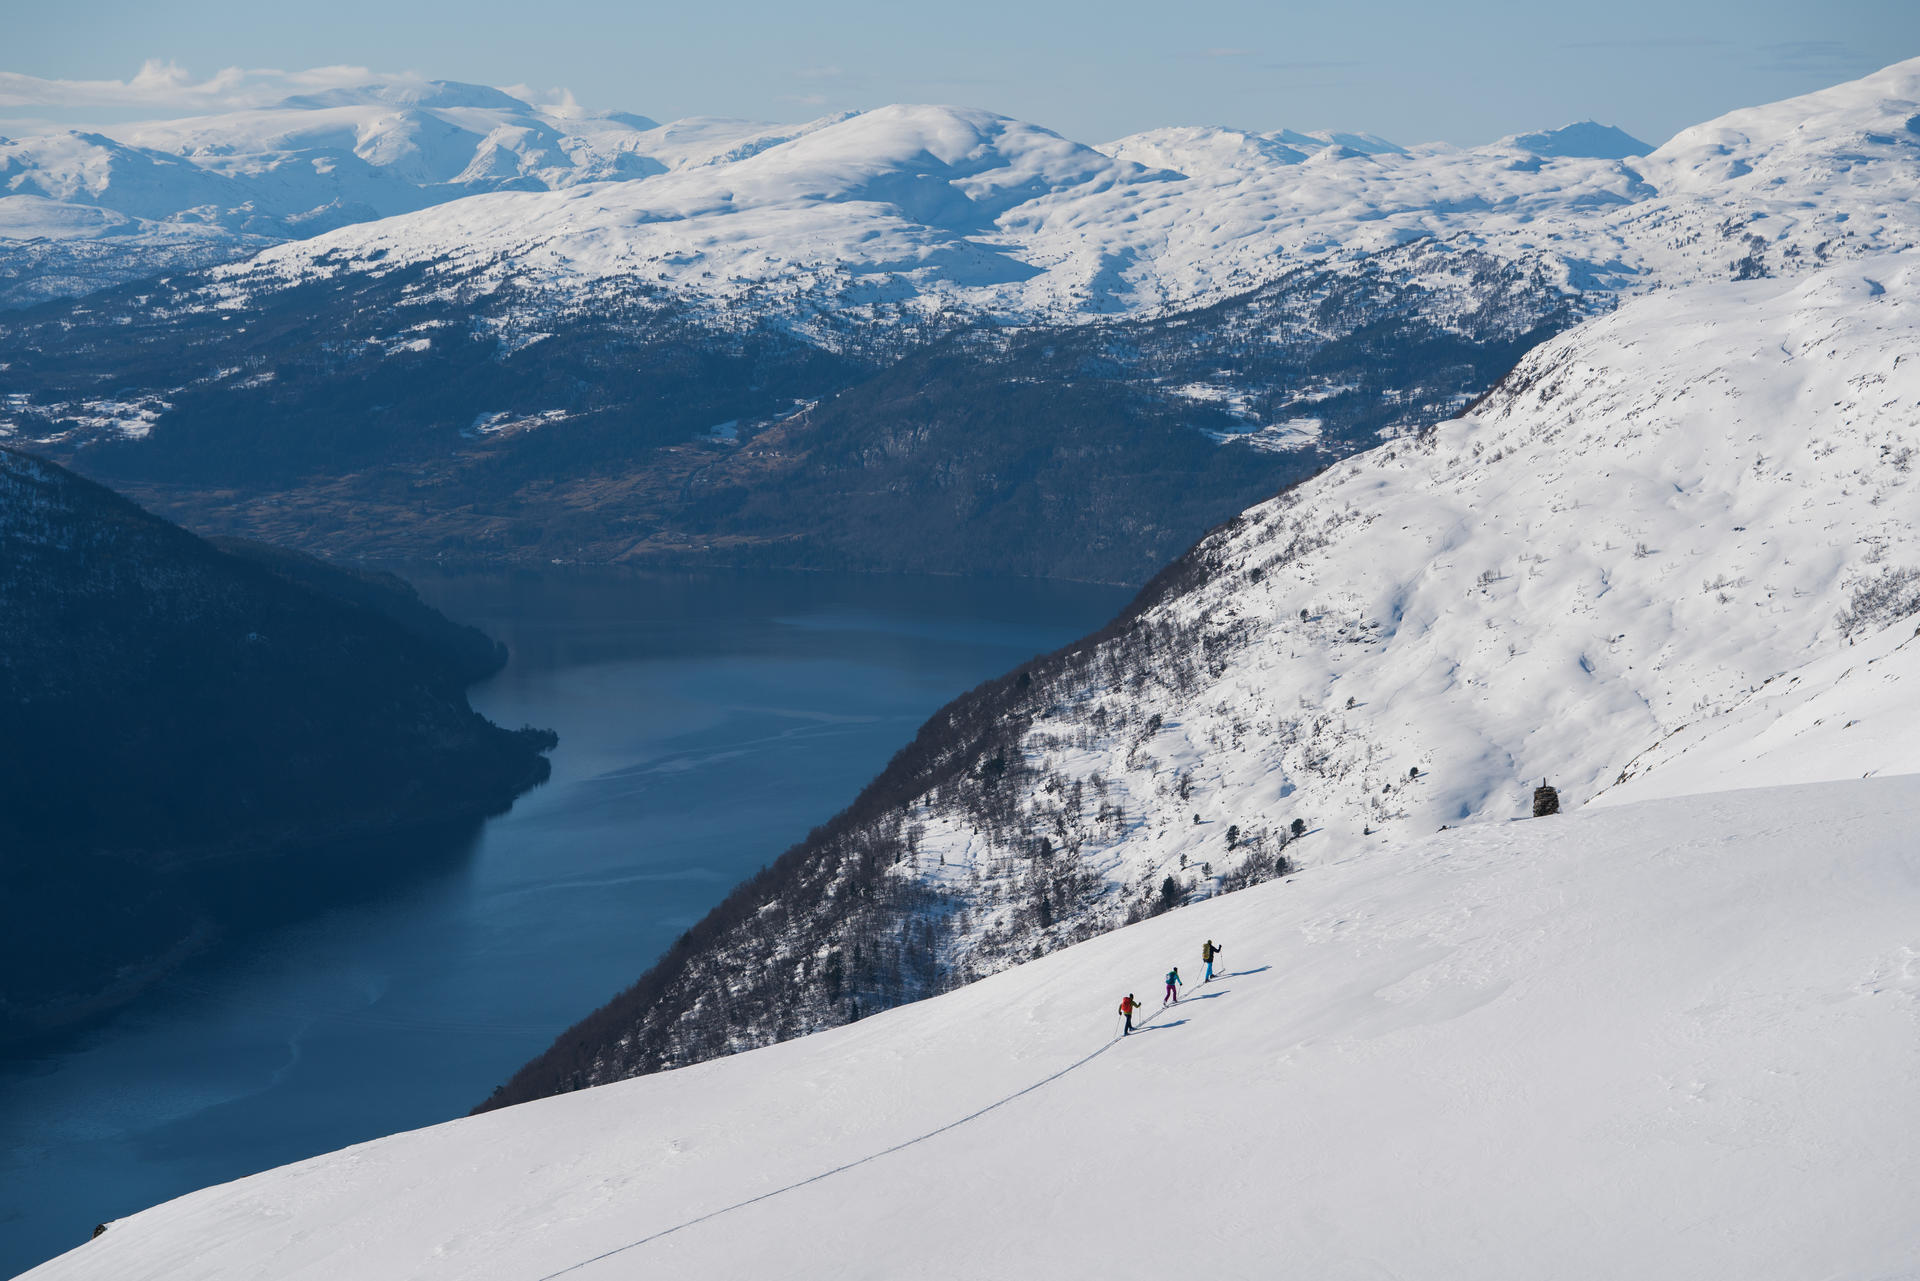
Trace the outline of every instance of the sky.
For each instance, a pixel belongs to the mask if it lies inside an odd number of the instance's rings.
[[[576,0],[545,6],[514,0],[341,0],[285,6],[269,0],[0,0],[0,119],[16,130],[36,118],[74,125],[195,114],[264,102],[307,87],[401,76],[521,87],[544,100],[568,94],[584,108],[632,111],[663,120],[702,113],[786,121],[907,100],[979,106],[1038,123],[1086,143],[1171,124],[1366,131],[1403,143],[1442,141],[1474,146],[1511,133],[1597,118],[1655,145],[1693,122],[1857,77],[1920,52],[1920,4],[1910,0],[1618,0],[1610,5],[1492,0],[1353,0],[1345,4],[1211,0],[1199,5],[1111,0],[977,0],[937,5],[898,0],[715,0],[667,5],[643,0]]]

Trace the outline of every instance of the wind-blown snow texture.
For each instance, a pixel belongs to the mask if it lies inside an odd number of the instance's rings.
[[[938,999],[778,1047],[376,1141],[182,1198],[111,1225],[103,1236],[27,1274],[34,1281],[282,1281],[696,1277],[1244,1276],[1605,1279],[1715,1276],[1866,1281],[1906,1274],[1920,1248],[1911,1190],[1920,1182],[1920,857],[1909,837],[1920,781],[1898,778],[1671,801],[1428,836],[1387,857],[1352,858],[1107,935]],[[1169,964],[1191,965],[1206,937],[1225,944],[1228,976],[1118,1041],[1113,1006],[1129,988],[1145,997]]]
[[[1128,723],[1159,711],[1168,723],[1143,750],[1194,767],[1202,814],[1300,813],[1347,833],[1367,825],[1397,834],[1517,812],[1523,780],[1551,777],[1571,804],[1590,798],[1651,740],[1733,705],[1763,680],[1844,646],[1849,615],[1909,582],[1920,563],[1913,430],[1920,399],[1920,254],[1902,254],[1830,270],[1790,283],[1703,286],[1644,297],[1538,347],[1474,412],[1419,439],[1359,455],[1241,519],[1202,545],[1209,581],[1161,610],[1167,621],[1223,638],[1223,661],[1192,692],[1127,699]],[[1153,774],[1124,768],[1131,741],[1110,735],[1087,762],[1147,801]],[[1866,629],[1912,609],[1897,599],[1850,622]],[[1171,853],[1193,837],[1146,835]]]
[[[1920,577],[1893,576],[1893,585],[1906,587],[1903,620],[1814,662],[1770,678],[1727,713],[1687,724],[1634,759],[1623,772],[1624,780],[1595,797],[1597,804],[1743,788],[1778,786],[1786,782],[1835,780],[1885,774],[1920,774],[1920,632],[1912,628],[1913,615],[1920,612],[1920,594],[1910,586]]]

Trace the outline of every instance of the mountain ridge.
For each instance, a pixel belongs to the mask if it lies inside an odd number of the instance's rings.
[[[1535,780],[1550,777],[1569,807],[1585,803],[1662,736],[1734,708],[1765,679],[1846,647],[1840,615],[1866,616],[1920,557],[1908,437],[1920,372],[1904,355],[1920,331],[1920,257],[1909,253],[1804,277],[1657,291],[1544,342],[1462,418],[1349,458],[1226,523],[1172,565],[1109,628],[973,691],[941,710],[856,803],[743,887],[633,988],[575,1028],[487,1102],[492,1107],[680,1065],[855,1020],[1204,895],[1380,848],[1438,828],[1525,816]]]
[[[640,266],[701,292],[703,280],[734,275],[772,285],[793,276],[791,261],[846,260],[857,274],[896,273],[932,253],[956,259],[900,297],[936,291],[1004,315],[1076,314],[1199,303],[1271,276],[1262,258],[1291,263],[1336,249],[1374,251],[1412,233],[1443,235],[1470,228],[1542,249],[1527,223],[1592,201],[1646,204],[1649,180],[1666,195],[1662,221],[1689,220],[1683,236],[1710,230],[1684,206],[1726,170],[1696,144],[1704,129],[1748,168],[1793,140],[1791,111],[1823,115],[1869,154],[1901,136],[1904,116],[1860,129],[1846,122],[1871,114],[1873,93],[1897,104],[1917,97],[1915,63],[1900,64],[1857,82],[1776,106],[1739,110],[1678,135],[1635,168],[1622,163],[1646,149],[1626,135],[1589,124],[1510,137],[1484,148],[1401,147],[1367,135],[1173,128],[1088,147],[986,111],[897,105],[792,126],[675,122],[547,110],[501,95],[485,106],[434,106],[430,95],[395,108],[374,92],[320,99],[305,109],[125,127],[126,142],[81,155],[54,136],[0,146],[0,176],[21,211],[35,192],[71,195],[69,234],[85,234],[84,209],[114,212],[112,163],[162,165],[219,188],[169,210],[143,205],[119,211],[181,238],[231,231],[287,236],[292,217],[360,221],[346,209],[410,217],[370,243],[391,253],[443,258],[476,239],[548,255],[528,268],[591,277]],[[991,118],[1026,139],[1001,164],[1015,175],[1042,134],[1082,160],[1035,170],[1018,219],[942,222],[936,206],[877,211],[832,207],[832,176],[851,154],[915,153],[905,117],[949,133]],[[572,227],[582,202],[536,199],[433,218],[426,185],[457,195],[478,189],[599,187],[590,216],[643,242],[610,257]],[[1642,274],[1661,257],[1669,279],[1677,267],[1670,250],[1622,225],[1586,219],[1552,228],[1589,273],[1614,261]],[[1117,226],[1112,191],[1124,191],[1143,234],[1084,245],[1088,229]],[[1805,191],[1769,194],[1748,183],[1750,208],[1783,218]],[[286,270],[357,243],[351,236],[306,252],[288,245],[275,260]],[[302,175],[298,140],[311,135],[320,176]],[[715,186],[695,179],[698,169],[749,167]],[[966,249],[968,235],[991,224],[998,244]],[[1182,210],[1209,209],[1212,225],[1181,226]],[[1043,284],[1022,288],[1015,272],[1015,265],[1040,271]],[[1099,285],[1105,258],[1119,265],[1117,288]],[[45,235],[61,222],[50,207],[33,215]],[[269,183],[243,201],[236,181]],[[216,211],[196,228],[192,207]],[[688,131],[709,139],[688,152]],[[1515,167],[1515,148],[1538,162]]]

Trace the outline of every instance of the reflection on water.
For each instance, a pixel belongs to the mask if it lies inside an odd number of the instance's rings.
[[[430,602],[505,639],[515,659],[473,698],[499,724],[553,727],[561,737],[551,780],[479,831],[413,835],[405,852],[359,851],[407,864],[396,877],[346,877],[269,928],[206,957],[108,1024],[34,1060],[0,1064],[0,1276],[82,1242],[93,1224],[216,1181],[465,1112],[565,1027],[623,987],[732,887],[847,802],[942,701],[1101,624],[1124,602],[1124,592],[1081,586],[805,575],[641,576],[601,570],[470,574],[410,573]]]

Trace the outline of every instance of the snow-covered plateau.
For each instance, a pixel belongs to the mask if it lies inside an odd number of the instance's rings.
[[[1569,288],[1622,288],[1763,273],[1920,243],[1920,213],[1908,199],[1920,161],[1920,59],[1845,85],[1697,125],[1643,158],[1585,157],[1574,143],[1590,130],[1518,136],[1481,148],[1394,147],[1377,139],[1248,134],[1222,129],[1163,129],[1095,148],[984,110],[899,105],[841,118],[726,164],[687,165],[638,181],[470,199],[277,247],[226,271],[230,298],[312,276],[431,263],[442,272],[576,293],[597,281],[638,277],[699,297],[795,307],[824,295],[843,305],[909,301],[1027,319],[1081,317],[1194,304],[1248,289],[1307,257],[1381,250],[1419,237],[1454,237],[1508,254],[1549,253],[1562,263]]]
[[[172,121],[148,121],[0,139],[0,301],[26,302],[72,294],[151,271],[195,267],[210,259],[233,258],[277,242],[496,190],[542,190],[655,175],[686,164],[722,163],[818,126],[767,126],[728,120],[692,119],[665,126],[625,112],[583,112],[568,103],[538,107],[500,90],[452,82],[378,84],[295,96],[274,107]]]
[[[1769,271],[1916,244],[1920,215],[1909,199],[1920,149],[1920,59],[1855,82],[1696,126],[1642,157],[1630,137],[1590,122],[1466,149],[1435,144],[1402,148],[1370,136],[1185,127],[1155,130],[1093,148],[985,110],[903,104],[785,127],[699,119],[660,126],[639,116],[554,114],[493,90],[453,84],[340,92],[234,117],[122,127],[117,137],[72,133],[0,143],[1,229],[13,245],[144,243],[163,232],[201,246],[211,227],[280,238],[354,223],[274,248],[229,270],[228,306],[255,290],[349,270],[387,272],[414,263],[479,281],[583,295],[606,281],[647,282],[707,300],[767,309],[902,303],[1026,319],[1083,317],[1201,303],[1255,286],[1317,255],[1375,251],[1424,236],[1455,237],[1512,255],[1549,252],[1562,262],[1570,288],[1624,288]]]
[[[1894,778],[1719,794],[1432,834],[1383,856],[1352,856],[1059,951],[946,996],[752,1053],[394,1136],[196,1193],[110,1225],[102,1236],[27,1274],[34,1281],[282,1281],[696,1277],[1255,1276],[1485,1278],[1723,1277],[1873,1281],[1908,1275],[1920,1248],[1912,1191],[1920,1178],[1920,856],[1910,836],[1920,779]],[[1136,1035],[1119,1039],[1114,1005],[1130,989],[1156,1010]],[[1225,977],[1202,987],[1196,953],[1208,937],[1222,944]],[[1160,975],[1178,964],[1188,985],[1179,1006],[1157,1013]]]

